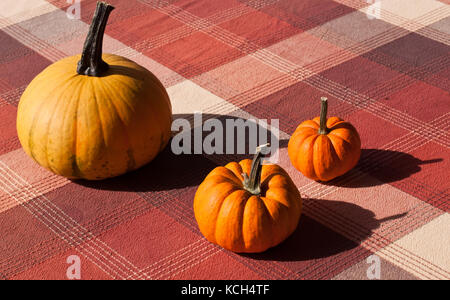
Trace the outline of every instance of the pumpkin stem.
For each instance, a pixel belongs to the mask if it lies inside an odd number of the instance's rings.
[[[328,132],[328,128],[326,127],[327,119],[327,110],[328,106],[327,97],[321,97],[321,106],[320,121],[320,125],[318,133],[321,134],[327,134]]]
[[[98,2],[96,9],[83,49],[81,59],[78,63],[77,74],[98,77],[104,72],[108,70],[109,66],[102,58],[102,50],[103,38],[108,18],[114,7],[104,2]]]
[[[262,158],[264,154],[261,153],[262,149],[270,147],[270,144],[264,144],[266,145],[261,145],[256,148],[256,152],[253,159],[251,167],[250,176],[245,173],[242,174],[244,178],[243,184],[245,189],[251,193],[258,196],[261,192],[261,184],[262,162]]]

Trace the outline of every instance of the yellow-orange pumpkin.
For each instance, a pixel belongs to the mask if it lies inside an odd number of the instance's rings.
[[[168,143],[171,133],[172,108],[166,91],[161,83],[152,73],[130,60],[116,55],[106,54],[102,55],[102,43],[107,20],[113,7],[104,3],[98,3],[92,24],[81,55],[65,58],[49,66],[32,81],[23,94],[18,107],[17,128],[19,139],[26,153],[42,166],[57,174],[70,178],[80,178],[95,180],[116,176],[137,168],[151,161]]]
[[[332,117],[327,119],[327,98],[322,97],[321,112],[320,116],[313,119],[302,122],[297,128],[289,140],[288,149],[288,153],[291,161],[295,168],[301,172],[307,177],[314,180],[328,181],[344,174],[353,168],[357,163],[359,159],[361,151],[361,143],[359,135],[356,129],[349,123],[337,117]]]
[[[277,245],[287,238],[297,227],[301,213],[302,201],[298,190],[287,173],[279,165],[261,165],[262,154],[259,148],[253,160],[248,159],[238,162],[232,162],[223,167],[216,167],[203,181],[196,192],[194,202],[194,213],[201,233],[211,242],[219,245],[226,249],[236,252],[245,253],[263,252],[269,248]]]

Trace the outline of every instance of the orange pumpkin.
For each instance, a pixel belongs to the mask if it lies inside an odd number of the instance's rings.
[[[172,108],[166,90],[156,76],[134,62],[123,57],[109,54],[102,55],[102,43],[107,20],[113,7],[104,3],[98,3],[94,18],[82,54],[63,59],[49,66],[32,81],[23,94],[18,107],[17,128],[19,139],[26,153],[42,166],[57,174],[70,178],[81,178],[95,180],[113,177],[138,168],[152,160],[167,144],[171,135]]]
[[[287,173],[279,165],[261,165],[261,147],[258,148],[253,161],[248,159],[238,162],[232,162],[223,167],[216,167],[203,181],[196,192],[194,202],[194,213],[201,233],[211,242],[231,251],[249,253],[263,252],[269,248],[277,245],[287,238],[297,227],[301,213],[302,201],[298,190]]]
[[[301,172],[307,177],[314,180],[327,181],[331,180],[346,173],[356,165],[360,157],[361,149],[361,143],[359,135],[356,129],[349,123],[337,117],[332,117],[327,119],[327,98],[321,97],[321,112],[320,116],[313,119],[302,122],[297,128],[289,140],[288,149],[288,153],[291,161],[295,168]]]

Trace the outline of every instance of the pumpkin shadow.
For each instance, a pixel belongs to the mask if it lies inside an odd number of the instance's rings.
[[[353,249],[359,246],[359,244],[371,236],[373,231],[378,228],[384,222],[404,217],[406,213],[395,215],[379,220],[375,218],[375,214],[371,211],[354,204],[340,201],[308,199],[307,207],[315,207],[325,212],[329,210],[336,212],[340,216],[350,220],[358,220],[358,224],[365,224],[357,227],[356,222],[352,227],[352,232],[358,232],[358,240],[353,241],[336,232],[309,216],[303,214],[300,219],[299,225],[292,235],[279,245],[268,250],[266,252],[253,254],[241,254],[242,256],[258,260],[277,261],[305,261],[330,257]]]
[[[164,150],[150,163],[132,172],[113,178],[99,181],[73,180],[74,183],[88,187],[102,190],[142,192],[161,191],[186,188],[199,185],[211,170],[218,166],[230,162],[252,157],[251,153],[255,149],[250,149],[247,140],[245,140],[245,149],[244,154],[182,154],[177,155],[172,150],[173,137]],[[235,121],[241,119],[246,120],[237,116],[209,114],[202,114],[202,123],[213,118],[218,120],[224,129],[223,136],[221,143],[225,147],[229,141],[226,140],[227,136],[226,125],[227,120],[231,120]],[[191,137],[189,148],[193,153],[195,140],[194,123],[194,114],[174,114],[173,120],[183,119],[188,121],[191,127],[189,134]],[[277,137],[270,131],[265,129],[269,141],[274,142],[278,142]],[[234,138],[234,153],[237,153],[238,147],[238,136],[235,131]],[[202,141],[212,132],[200,132]],[[249,121],[259,130],[263,130],[259,125],[252,121]],[[249,130],[246,130],[246,136],[249,137]],[[179,132],[172,132],[172,136],[176,135]],[[260,142],[259,137],[256,141]]]
[[[421,171],[421,165],[437,163],[443,161],[441,158],[425,160],[421,160],[410,154],[398,151],[374,149],[362,149],[360,159],[355,169],[371,176],[357,176],[358,180],[354,180],[355,176],[354,172],[351,171],[337,178],[322,184],[353,188],[369,187],[399,181],[409,177],[412,175]]]
[[[98,181],[78,180],[73,180],[74,183],[84,186],[96,189],[114,191],[148,192],[157,191],[161,191],[184,188],[200,184],[203,179],[212,168],[216,167],[215,163],[200,155],[176,155],[172,152],[169,144],[153,161],[142,167],[136,170],[120,176],[108,179]]]

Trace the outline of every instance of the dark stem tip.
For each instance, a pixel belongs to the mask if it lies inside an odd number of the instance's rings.
[[[83,49],[82,55],[77,67],[77,73],[81,75],[93,76],[97,77],[108,70],[109,68],[108,64],[102,59],[102,53],[103,39],[108,19],[110,14],[114,7],[104,2],[97,2],[97,6]]]

